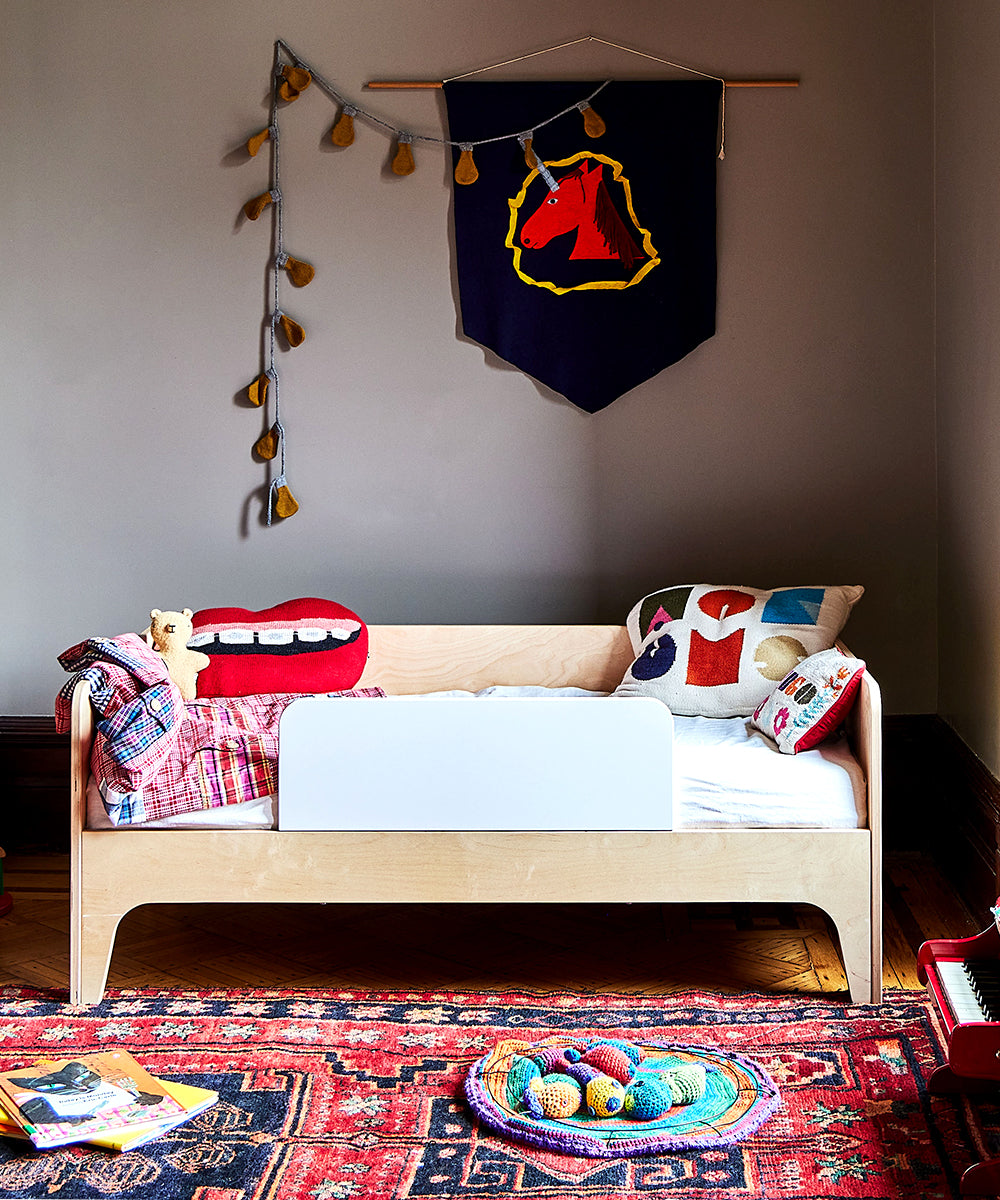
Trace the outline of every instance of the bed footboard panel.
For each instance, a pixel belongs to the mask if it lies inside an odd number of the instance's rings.
[[[80,921],[75,933],[74,1002],[95,1003],[103,992],[114,931],[122,914],[144,903],[589,903],[697,903],[730,902],[811,903],[826,911],[837,926],[853,999],[864,1002],[873,995],[870,838],[867,830],[767,830],[631,832],[554,831],[550,832],[406,832],[142,831],[85,831],[81,841]]]

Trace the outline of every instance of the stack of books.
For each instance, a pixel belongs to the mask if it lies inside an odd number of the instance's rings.
[[[218,1101],[216,1091],[154,1078],[125,1049],[110,1050],[68,1059],[39,1059],[28,1066],[0,1073],[0,1135],[28,1139],[39,1149],[84,1142],[121,1152],[139,1146],[184,1123]]]

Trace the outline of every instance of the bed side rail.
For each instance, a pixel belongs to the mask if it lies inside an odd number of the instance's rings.
[[[86,826],[86,797],[90,771],[91,748],[94,731],[94,722],[89,683],[84,678],[76,684],[72,695],[70,740],[71,760],[70,764],[71,778],[71,847],[78,845],[80,834]]]
[[[573,686],[609,692],[618,686],[634,657],[626,627],[612,625],[377,625],[369,627],[369,659],[358,686],[380,686],[393,695],[452,689],[477,690],[493,685]]]
[[[881,692],[877,682],[867,669],[862,676],[857,699],[847,722],[848,737],[866,778],[868,809],[867,818],[871,841],[871,938],[872,960],[872,1003],[879,1003],[882,993],[882,870],[883,788],[882,707]],[[839,641],[837,646],[846,654],[852,653]]]

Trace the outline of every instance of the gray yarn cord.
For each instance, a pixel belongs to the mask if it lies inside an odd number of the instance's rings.
[[[279,111],[278,106],[283,65],[292,65],[308,71],[313,82],[342,108],[344,114],[361,118],[387,131],[400,142],[411,143],[417,141],[470,150],[477,146],[509,140],[519,141],[523,147],[525,138],[533,138],[535,131],[574,111],[582,111],[611,80],[604,81],[584,99],[569,106],[540,122],[530,131],[519,131],[471,142],[458,142],[445,138],[412,133],[398,128],[348,100],[320,74],[300,57],[282,40],[278,38],[274,45],[274,59],[268,131],[271,144],[271,196],[275,210],[273,233],[272,286],[272,303],[265,374],[272,386],[274,419],[271,428],[275,431],[280,448],[279,473],[269,484],[267,506],[267,526],[272,524],[274,498],[279,488],[286,485],[286,438],[280,411],[280,382],[276,362],[276,328],[283,314],[280,303],[280,271],[287,259],[284,230],[284,200],[281,188]],[[538,170],[551,191],[559,186],[536,155]],[[282,53],[291,61],[283,64]]]

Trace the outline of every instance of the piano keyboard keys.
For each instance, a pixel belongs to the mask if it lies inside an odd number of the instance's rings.
[[[974,959],[965,961],[939,961],[935,964],[946,997],[958,1023],[1000,1021],[1000,962],[994,959]]]

